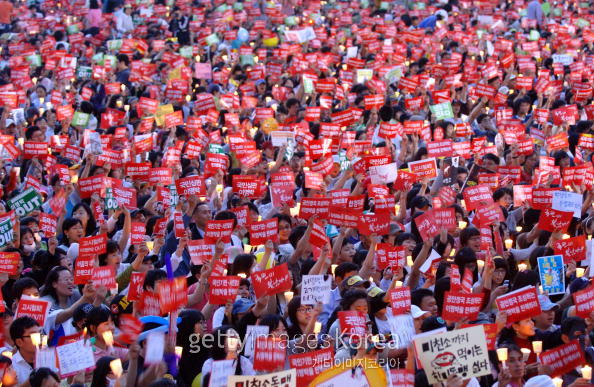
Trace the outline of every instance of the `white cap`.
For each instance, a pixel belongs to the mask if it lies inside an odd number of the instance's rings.
[[[538,375],[527,380],[525,384],[524,383],[524,387],[554,387],[555,385],[550,377],[546,375]]]
[[[414,305],[411,305],[411,314],[414,319],[418,318],[426,314],[430,314],[430,312],[421,310],[418,306]]]

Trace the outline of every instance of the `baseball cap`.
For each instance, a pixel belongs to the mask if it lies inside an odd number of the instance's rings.
[[[78,322],[86,318],[91,309],[93,309],[93,305],[89,303],[83,303],[77,307],[73,313],[72,318],[74,322]]]
[[[128,300],[126,295],[118,295],[114,297],[110,305],[110,309],[113,315],[129,314],[133,312],[133,308],[132,303]]]
[[[445,322],[441,317],[436,316],[432,316],[424,320],[421,326],[421,330],[422,332],[426,332],[434,330],[445,327],[447,327],[446,323]]]
[[[524,383],[524,387],[554,387],[555,385],[552,380],[548,375],[538,375],[527,380],[525,384]]]
[[[370,287],[369,288],[367,291],[368,296],[371,297],[375,297],[380,294],[384,291],[380,288],[374,285]]]
[[[358,275],[354,275],[345,279],[342,284],[344,288],[348,288],[356,286],[363,286],[367,289],[370,285],[370,282],[365,280]]]
[[[232,314],[245,313],[255,304],[252,300],[245,298],[240,298],[233,304],[232,313]]]
[[[416,305],[411,305],[411,314],[414,319],[424,316],[425,314],[429,314],[432,312],[425,311],[420,308]]]
[[[560,306],[558,304],[554,303],[550,300],[548,296],[544,295],[539,295],[538,297],[540,305],[542,311],[549,311],[553,310],[554,311],[558,310]]]

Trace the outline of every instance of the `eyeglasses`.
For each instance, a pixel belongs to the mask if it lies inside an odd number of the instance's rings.
[[[310,313],[314,310],[313,309],[312,307],[299,307],[297,310],[297,312]]]

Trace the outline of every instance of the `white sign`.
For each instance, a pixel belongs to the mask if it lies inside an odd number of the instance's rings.
[[[380,184],[384,185],[387,184],[392,183],[396,180],[398,168],[396,163],[387,164],[378,166],[371,166],[369,169],[369,175],[373,184]]]
[[[331,277],[322,275],[304,275],[302,278],[301,301],[301,305],[314,305],[319,302],[326,304],[330,302],[331,282]]]
[[[573,212],[573,217],[581,218],[582,206],[582,195],[577,193],[570,192],[564,191],[554,191],[553,195],[551,208],[556,210],[568,212]]]
[[[449,375],[454,374],[458,375],[464,379],[486,375],[491,373],[491,369],[484,329],[480,324],[472,327],[415,338],[414,343],[415,352],[427,376],[429,384],[434,384],[446,381]]]
[[[289,139],[293,139],[294,141],[294,133],[290,131],[274,131],[272,132],[271,133],[271,141],[273,146],[278,147],[286,145],[288,145],[289,141]]]
[[[250,386],[273,386],[275,385],[285,387],[296,387],[296,369],[290,369],[292,370],[283,371],[260,375],[244,376],[233,375],[228,378],[227,387]]]
[[[256,337],[267,336],[269,332],[269,327],[265,325],[248,325],[244,342],[244,353],[246,357],[251,357],[254,352]]]
[[[570,65],[573,63],[573,59],[570,55],[564,54],[553,54],[552,56],[554,64],[555,63],[560,63],[565,66],[566,65]]]
[[[164,350],[165,346],[165,334],[162,332],[153,332],[148,335],[146,341],[146,351],[145,364],[155,364],[161,362],[163,359]]]
[[[392,336],[394,339],[395,344],[395,348],[400,349],[408,347],[412,341],[415,334],[414,320],[410,314],[403,314],[396,316],[390,316],[388,319]]]
[[[77,374],[80,371],[95,367],[95,362],[92,349],[89,345],[85,345],[83,340],[80,340],[56,347],[56,355],[58,362],[61,377],[65,377]]]

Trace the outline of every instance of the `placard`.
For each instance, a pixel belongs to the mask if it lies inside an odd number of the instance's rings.
[[[569,212],[573,212],[573,217],[577,218],[581,218],[582,208],[582,195],[577,193],[570,192],[564,191],[554,191],[553,194],[552,204],[552,208],[559,211]]]
[[[540,314],[541,310],[535,286],[527,286],[503,295],[496,298],[496,304],[499,311],[503,311],[507,313],[507,323],[511,323],[522,320],[527,319]]]
[[[552,256],[537,257],[540,282],[544,292],[550,295],[564,294],[565,290],[565,274],[563,260],[563,256],[559,255]]]
[[[569,372],[573,371],[586,363],[583,351],[578,340],[577,339],[568,343],[546,351],[540,354],[540,361],[545,365],[549,366],[552,372],[551,377],[560,377]]]
[[[301,285],[301,305],[315,305],[319,302],[323,304],[326,304],[330,302],[330,298],[332,286],[332,279],[330,276],[320,275],[303,275]]]
[[[411,172],[417,175],[419,179],[423,179],[427,178],[431,179],[437,177],[437,164],[435,158],[430,158],[422,160],[407,162]]]
[[[278,293],[290,290],[292,286],[292,281],[288,269],[287,262],[269,269],[252,273],[253,286],[257,299],[267,295],[274,295]]]
[[[42,327],[44,326],[48,315],[50,306],[50,302],[44,300],[23,295],[18,303],[15,319],[22,316],[29,316],[35,320]]]
[[[283,387],[297,387],[296,382],[297,378],[295,369],[290,369],[290,370],[271,373],[267,374],[248,376],[231,375],[228,379],[227,383],[227,387],[237,387],[260,386],[274,386],[275,383]]]
[[[213,305],[225,305],[226,303],[235,301],[239,288],[241,278],[238,276],[217,276],[211,275],[209,278],[209,303]]]
[[[95,368],[95,362],[91,346],[86,344],[84,340],[79,340],[62,345],[55,348],[61,378],[63,378],[74,375],[81,371],[87,370],[91,370]]]

